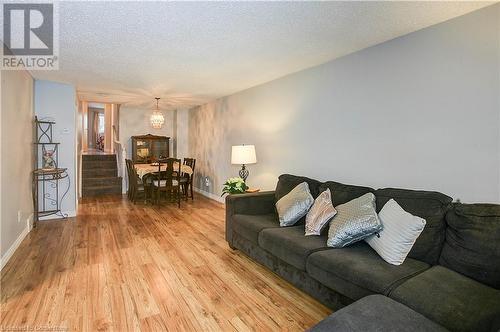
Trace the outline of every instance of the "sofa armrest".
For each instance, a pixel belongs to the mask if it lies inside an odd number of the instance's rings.
[[[242,194],[228,195],[225,200],[226,204],[226,240],[229,244],[231,248],[233,248],[232,237],[232,216],[236,214],[241,214],[256,215],[273,213],[275,210],[275,195],[274,191],[267,191],[265,192],[250,193]]]

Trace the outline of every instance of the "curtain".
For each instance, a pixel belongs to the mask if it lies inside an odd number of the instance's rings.
[[[96,142],[97,143],[99,136],[99,113],[97,112],[93,112],[93,126],[94,142],[97,148]]]

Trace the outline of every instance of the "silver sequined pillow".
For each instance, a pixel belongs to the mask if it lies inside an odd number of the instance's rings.
[[[313,205],[309,211],[306,216],[305,225],[305,236],[314,235],[320,235],[321,231],[334,216],[337,212],[332,203],[331,192],[329,188],[320,194],[315,200]]]
[[[367,193],[367,194],[343,204],[336,206],[337,214],[330,223],[327,243],[328,247],[341,248],[361,240],[381,230],[382,226],[376,211],[375,197],[373,193]]]
[[[280,226],[291,226],[295,224],[299,219],[306,215],[314,200],[310,192],[308,184],[306,182],[302,182],[293,189],[286,195],[279,199],[276,205],[277,210],[279,216]]]

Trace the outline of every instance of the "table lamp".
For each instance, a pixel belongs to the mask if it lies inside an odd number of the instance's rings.
[[[238,145],[232,146],[231,161],[232,165],[233,164],[243,165],[239,172],[239,176],[246,182],[249,172],[246,168],[246,165],[250,164],[254,164],[257,162],[255,149],[255,145]]]

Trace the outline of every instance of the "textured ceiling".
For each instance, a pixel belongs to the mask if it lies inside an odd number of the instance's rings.
[[[71,83],[77,87],[80,100],[123,103],[132,106],[152,106],[155,96],[160,96],[162,109],[198,105],[218,97],[230,94],[321,63],[475,10],[492,2],[60,2],[60,71],[32,71],[35,78]]]

